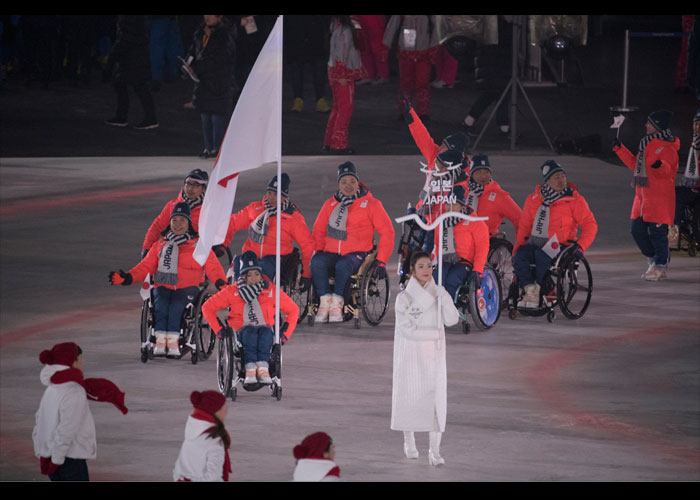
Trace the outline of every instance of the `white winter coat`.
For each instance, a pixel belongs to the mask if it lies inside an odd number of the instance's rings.
[[[327,475],[331,470],[337,466],[335,462],[325,459],[299,459],[296,466],[293,477],[293,482],[333,482],[341,480],[335,475]]]
[[[40,374],[40,381],[47,387],[42,397],[39,408],[35,416],[35,425],[32,436],[34,444],[34,452],[37,457],[50,457],[53,463],[59,465],[63,464],[66,457],[77,459],[94,459],[96,455],[96,433],[93,417],[89,407],[85,389],[78,382],[67,382],[60,384],[52,384],[50,379],[56,372],[70,368],[64,365],[45,365]]]
[[[225,451],[221,438],[209,438],[206,431],[215,424],[190,416],[186,422],[185,433],[185,438],[173,471],[173,480],[177,481],[187,479],[194,482],[223,482],[223,468],[225,460]]]
[[[396,320],[394,343],[391,429],[403,431],[425,432],[436,431],[444,432],[446,416],[446,360],[444,327],[456,324],[459,319],[459,314],[448,294],[443,287],[438,287],[432,278],[423,288],[416,279],[410,278],[405,289],[397,295],[395,307]],[[438,328],[438,294],[441,294],[442,326]]]

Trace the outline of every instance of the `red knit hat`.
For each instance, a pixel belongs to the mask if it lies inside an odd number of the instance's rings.
[[[323,454],[330,448],[332,441],[329,435],[324,432],[316,432],[305,437],[301,444],[294,447],[293,452],[295,459],[312,458],[324,458]]]
[[[50,350],[45,350],[41,352],[39,359],[42,364],[54,365],[55,364],[70,366],[74,363],[82,352],[78,345],[72,342],[58,343]]]
[[[191,402],[196,409],[200,410],[213,415],[224,406],[226,399],[221,393],[209,390],[210,391],[192,391],[190,398]]]

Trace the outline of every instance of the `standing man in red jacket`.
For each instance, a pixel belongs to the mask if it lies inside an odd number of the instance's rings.
[[[646,134],[640,141],[637,154],[633,154],[616,138],[613,143],[613,150],[627,167],[634,171],[633,182],[636,191],[631,214],[631,233],[642,254],[648,258],[649,267],[641,277],[648,281],[658,281],[666,278],[666,273],[669,257],[668,226],[673,225],[675,210],[675,177],[678,169],[680,140],[672,135],[669,125],[672,112],[665,110],[659,110],[650,114],[645,125]]]

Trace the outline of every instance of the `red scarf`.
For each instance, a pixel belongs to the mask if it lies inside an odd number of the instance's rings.
[[[229,475],[232,470],[231,467],[231,463],[229,455],[228,448],[224,447],[225,457],[222,476],[224,481],[228,482]],[[212,423],[215,423],[215,419],[212,415],[199,409],[195,409],[192,415],[193,418],[205,421]],[[208,433],[216,427],[214,425],[203,432]]]
[[[49,380],[54,384],[61,384],[69,382],[75,382],[81,385],[85,390],[89,400],[112,403],[124,414],[128,413],[128,409],[124,403],[125,393],[121,391],[114,383],[106,379],[100,378],[90,378],[84,379],[82,371],[76,368],[69,368],[55,373]]]

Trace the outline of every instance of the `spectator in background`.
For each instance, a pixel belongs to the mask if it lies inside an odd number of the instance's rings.
[[[187,56],[192,58],[191,66],[199,82],[195,81],[192,103],[195,109],[200,113],[204,143],[204,149],[199,158],[216,158],[225,134],[234,105],[234,96],[236,92],[235,71],[236,48],[235,43],[237,30],[223,15],[204,15],[204,21],[194,33],[193,42]]]
[[[237,53],[236,58],[236,80],[238,88],[242,89],[255,62],[275,23],[276,16],[262,15],[243,15],[234,17],[238,32],[236,40]]]
[[[456,78],[458,67],[458,61],[452,56],[444,45],[440,45],[436,55],[434,63],[436,78],[430,85],[434,88],[453,88]]]
[[[134,128],[143,130],[155,128],[159,126],[156,116],[155,106],[150,89],[151,73],[147,16],[141,15],[123,15],[118,17],[116,37],[110,56],[108,73],[113,73],[117,104],[116,115],[104,123],[108,125],[118,127],[128,127],[129,101],[128,87],[131,86],[139,99],[144,113],[144,119]]]
[[[403,16],[395,15],[390,17],[383,39],[384,51],[387,55],[398,35],[399,90],[398,95],[399,117],[403,119],[403,108],[402,99],[406,97],[413,102],[417,113],[424,122],[428,118],[430,103],[430,87],[431,65],[438,46],[438,41],[435,16]]]
[[[360,52],[363,65],[367,73],[367,78],[357,81],[355,85],[360,85],[365,83],[380,84],[389,82],[389,70],[387,56],[386,52],[382,48],[382,41],[386,25],[386,16],[382,15],[355,15],[351,18],[358,23],[359,27],[356,31],[358,35],[357,40],[357,48]]]
[[[331,107],[325,98],[327,75],[328,48],[329,42],[328,35],[329,17],[318,15],[305,16],[301,15],[285,15],[283,40],[284,52],[284,61],[288,63],[291,75],[294,99],[291,111],[300,112],[304,109],[304,72],[307,66],[310,66],[316,102],[315,111],[325,113],[331,111]]]
[[[178,57],[183,57],[184,51],[178,20],[178,16],[172,15],[154,15],[149,18],[151,67],[152,71],[152,87],[153,91],[158,91],[163,82],[168,82],[174,80],[179,73],[179,65]]]

